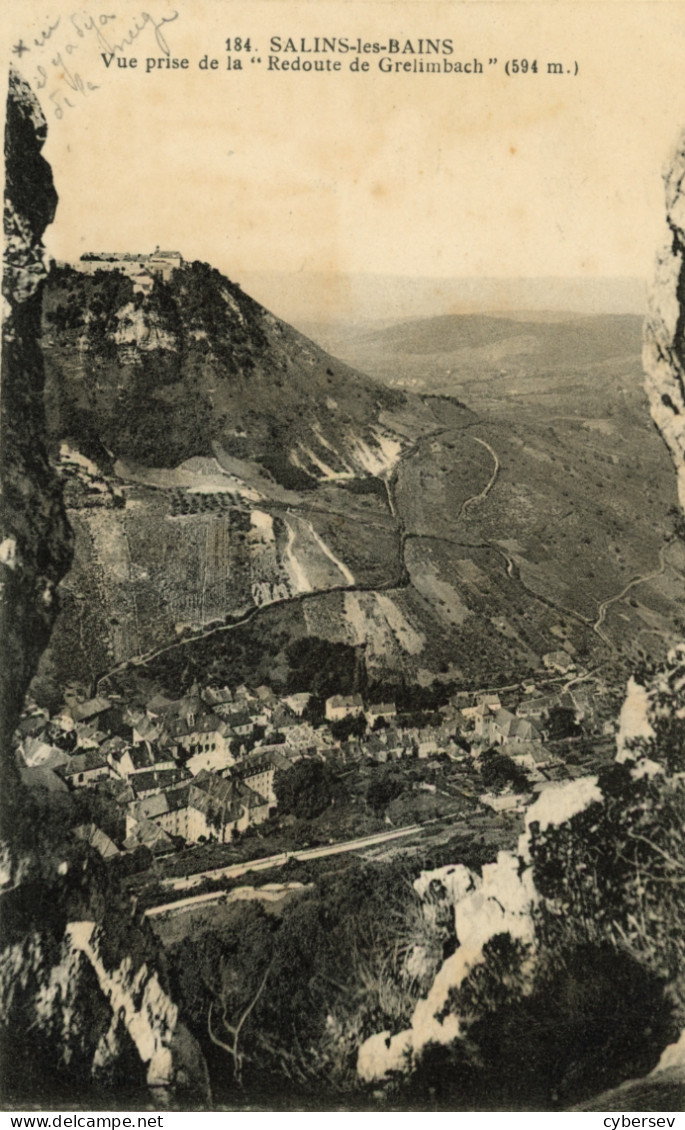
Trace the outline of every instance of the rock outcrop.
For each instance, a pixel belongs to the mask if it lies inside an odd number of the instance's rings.
[[[163,1106],[183,1100],[202,1106],[210,1099],[207,1069],[199,1047],[180,1020],[178,1007],[170,994],[155,939],[145,921],[139,923],[101,863],[85,848],[66,839],[60,844],[43,842],[40,864],[35,853],[24,852],[16,885],[4,888],[0,964],[0,1040],[4,1097],[11,1105],[42,1104],[68,1098],[86,1105],[106,1106],[124,1093],[134,1105],[151,1101]]]
[[[372,1035],[359,1049],[357,1074],[369,1084],[405,1074],[411,1087],[435,1072],[436,1049],[440,1049],[443,1076],[451,1064],[451,1102],[467,1103],[494,1086],[493,1104],[532,1099],[555,1106],[583,1099],[642,1070],[667,1071],[670,1086],[682,1064],[683,1050],[665,988],[682,978],[682,948],[677,939],[682,910],[680,830],[685,809],[685,790],[680,765],[671,761],[662,727],[673,722],[665,707],[682,712],[685,688],[685,649],[676,649],[643,689],[635,731],[629,729],[630,712],[624,713],[616,765],[602,774],[546,787],[525,814],[525,827],[516,852],[502,852],[478,874],[459,864],[422,874],[415,884],[429,927],[438,907],[451,910],[456,949],[442,964],[427,994],[416,1004],[409,1029]],[[550,1059],[536,1042],[535,1027],[547,1031]],[[505,1033],[520,1026],[520,1051],[513,1050]],[[680,721],[679,749],[685,748],[685,721]],[[614,1002],[613,975],[622,986]],[[612,1030],[605,1031],[608,1011],[612,1011]]]
[[[499,852],[496,862],[483,866],[481,876],[460,864],[421,874],[414,884],[416,892],[424,901],[424,913],[428,920],[432,917],[436,883],[442,891],[444,903],[452,907],[457,948],[443,963],[427,996],[418,1002],[413,1015],[411,1028],[393,1036],[387,1032],[373,1036],[361,1046],[358,1061],[358,1073],[367,1083],[399,1070],[408,1070],[419,1061],[423,1050],[432,1045],[449,1045],[454,1041],[467,1038],[468,1025],[451,1004],[454,996],[475,969],[486,962],[488,944],[500,935],[506,935],[532,950],[536,944],[535,914],[542,899],[534,881],[534,868],[531,863],[531,826],[538,831],[570,819],[601,799],[596,778],[586,778],[544,791],[527,812],[525,833],[521,838],[517,852]]]
[[[43,400],[44,368],[40,346],[41,294],[46,273],[41,239],[45,228],[52,221],[57,201],[51,171],[41,153],[47,130],[41,109],[27,84],[13,70],[10,76],[5,143],[6,181],[4,209],[4,231],[2,379],[0,450],[3,505],[0,521],[0,634],[4,643],[0,670],[0,751],[2,770],[2,812],[11,814],[17,776],[9,744],[26,690],[47,641],[57,611],[55,589],[71,561],[71,536],[66,520],[61,491],[47,458],[45,412]]]
[[[658,253],[644,336],[643,361],[645,381],[653,419],[671,454],[676,471],[680,506],[685,512],[685,133],[684,129],[664,172],[667,229],[662,249]],[[672,657],[670,668],[648,688],[635,682],[627,700],[657,707],[662,721],[674,691],[681,692],[685,679],[685,648],[681,647]],[[681,1086],[685,1077],[685,1029],[679,1041],[666,1050],[656,1070],[676,1072]]]
[[[681,509],[685,509],[685,191],[683,187],[685,176],[685,135],[684,131],[664,172],[667,228],[663,245],[657,257],[654,281],[650,292],[649,311],[645,329],[643,355],[646,389],[649,397],[652,417],[671,453],[676,469]]]
[[[156,1103],[181,1092],[199,1104],[209,1099],[207,1069],[198,1046],[182,1024],[168,988],[155,939],[144,921],[138,921],[109,871],[92,849],[71,837],[72,809],[68,794],[26,788],[19,779],[11,743],[28,685],[49,637],[57,609],[56,586],[70,565],[72,544],[60,487],[47,459],[43,359],[40,348],[41,301],[44,278],[42,236],[55,211],[57,199],[50,169],[41,154],[47,127],[39,106],[28,85],[14,71],[10,76],[5,143],[6,166],[1,465],[3,502],[0,536],[2,662],[0,666],[0,748],[2,823],[0,846],[0,1058],[4,1098],[10,1105],[31,1106],[66,1098],[100,1107],[111,1103],[112,1087],[147,1104],[150,1087],[157,1091]]]

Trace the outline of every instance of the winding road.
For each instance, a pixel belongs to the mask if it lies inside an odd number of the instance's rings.
[[[486,499],[488,495],[494,486],[500,470],[500,464],[498,456],[493,447],[486,441],[476,436],[469,437],[488,450],[493,460],[494,466],[493,471],[485,487],[478,493],[465,500],[462,505],[459,513],[457,521],[461,521],[465,514],[468,508],[476,506]]]
[[[635,587],[663,575],[667,566],[665,555],[674,538],[670,537],[659,550],[659,566],[656,570],[633,579],[617,594],[600,603],[598,617],[592,626],[596,633],[611,650],[616,650],[616,646],[601,630],[606,618],[607,611],[615,603],[621,600]]]

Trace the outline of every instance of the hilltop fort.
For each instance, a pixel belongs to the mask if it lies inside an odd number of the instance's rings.
[[[136,289],[146,292],[152,288],[154,277],[160,277],[165,281],[169,280],[173,271],[182,267],[184,262],[181,253],[177,251],[162,251],[158,245],[152,253],[128,252],[85,252],[78,261],[70,265],[83,273],[92,274],[99,270],[117,270],[133,278]]]

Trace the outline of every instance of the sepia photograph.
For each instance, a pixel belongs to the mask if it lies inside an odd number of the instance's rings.
[[[0,98],[5,109],[0,552],[0,1106],[6,1112],[59,1112],[44,1126],[89,1126],[72,1112],[146,1112],[133,1126],[163,1127],[161,1112],[618,1112],[604,1127],[621,1130],[621,1112],[640,1112],[641,1126],[673,1127],[685,1095],[685,27],[685,2],[386,0],[6,0],[0,13]]]

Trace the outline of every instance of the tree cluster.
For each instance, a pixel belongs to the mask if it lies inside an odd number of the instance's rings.
[[[274,778],[274,791],[277,798],[279,813],[290,814],[301,819],[312,819],[319,815],[330,805],[333,798],[334,777],[326,763],[318,759],[306,758],[296,762],[291,768],[278,770]]]

